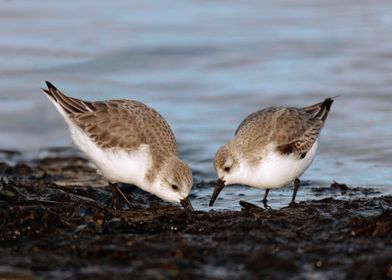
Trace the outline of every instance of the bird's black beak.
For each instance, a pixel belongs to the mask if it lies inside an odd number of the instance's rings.
[[[182,206],[183,206],[185,210],[189,211],[193,211],[193,208],[191,203],[188,197],[185,198],[180,201],[180,202]]]
[[[220,193],[225,186],[225,182],[223,180],[219,179],[218,180],[217,185],[215,187],[209,203],[210,208],[214,203]]]

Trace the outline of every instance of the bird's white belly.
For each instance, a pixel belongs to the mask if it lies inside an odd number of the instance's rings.
[[[289,155],[288,156],[282,155],[274,151],[270,151],[264,159],[256,166],[244,168],[244,169],[248,170],[241,183],[254,187],[263,189],[270,188],[278,188],[285,187],[297,178],[301,176],[311,164],[316,155],[318,143],[316,141],[305,157],[306,158],[298,159],[293,156]]]
[[[130,152],[119,149],[102,149],[95,144],[81,129],[71,123],[68,122],[70,129],[72,139],[75,145],[86,154],[89,158],[97,167],[105,178],[112,182],[119,182],[137,185],[139,187],[144,188],[145,184],[145,175],[150,168],[152,163],[150,152],[148,145],[142,144],[137,150]]]

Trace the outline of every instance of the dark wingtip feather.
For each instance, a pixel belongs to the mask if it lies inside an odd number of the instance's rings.
[[[49,90],[57,90],[57,89],[53,84],[48,81],[45,81],[46,84]]]
[[[322,105],[329,113],[330,108],[334,101],[334,99],[332,98],[328,98],[326,99],[325,99]]]
[[[334,98],[340,97],[338,96],[334,96],[336,97],[327,98],[322,102],[320,106],[321,110],[317,113],[316,117],[319,117],[323,122],[325,121],[327,117],[331,107],[334,101]]]
[[[49,97],[54,98],[53,94],[51,93],[50,89],[47,89],[41,88],[44,93],[49,96]]]
[[[326,108],[329,113],[330,108],[334,101],[334,99],[340,97],[340,95],[336,95],[336,96],[328,98],[327,98],[324,100],[322,105]]]
[[[314,118],[319,119],[323,121],[325,121],[327,117],[331,107],[333,103],[335,98],[339,96],[335,96],[335,97],[326,98],[325,100],[319,103],[303,108],[303,110],[311,115],[311,118]]]

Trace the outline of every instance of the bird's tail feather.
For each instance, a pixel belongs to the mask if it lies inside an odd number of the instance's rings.
[[[47,81],[46,80],[46,84],[48,88],[49,89],[42,89],[51,100],[53,102],[58,105],[68,114],[82,113],[85,112],[92,111],[91,105],[84,101],[66,96],[61,92],[51,83]]]
[[[323,122],[325,121],[327,117],[332,104],[333,104],[334,100],[334,98],[339,97],[337,96],[331,98],[327,98],[322,102],[306,107],[303,108],[303,110],[312,115],[312,118],[314,118],[322,120]]]

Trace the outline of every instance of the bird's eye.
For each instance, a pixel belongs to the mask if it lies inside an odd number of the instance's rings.
[[[171,186],[173,190],[177,190],[180,188],[176,185],[173,185]]]
[[[224,171],[229,172],[230,171],[230,167],[226,167],[225,166]]]

